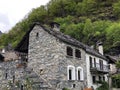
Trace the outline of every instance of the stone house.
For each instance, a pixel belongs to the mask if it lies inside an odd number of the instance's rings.
[[[118,71],[117,70],[116,65],[117,59],[110,55],[104,55],[107,57],[109,66],[108,69],[109,67],[109,74],[113,75],[114,74]]]
[[[108,66],[109,70],[109,74],[108,78],[109,80],[108,79],[109,83],[109,90],[112,90],[113,86],[113,84],[116,82],[113,82],[113,76],[118,73],[117,72],[116,64],[117,60],[112,56],[110,55],[106,55],[106,56],[108,60],[109,68]]]
[[[17,45],[16,51],[23,52],[28,52],[28,68],[31,68],[38,76],[46,81],[50,88],[57,90],[61,90],[64,88],[68,88],[72,90],[83,90],[84,86],[85,88],[87,83],[86,84],[87,79],[86,74],[86,70],[85,53],[84,46],[83,44],[67,35],[65,35],[59,31],[59,24],[55,23],[53,23],[51,24],[52,30],[50,28],[48,29],[38,23],[35,23],[30,31],[25,35],[23,39],[18,46]],[[28,43],[29,40],[29,45]]]
[[[36,84],[35,80],[38,79],[42,81],[37,81],[37,86],[35,87],[39,87],[42,90],[46,89],[49,90],[62,90],[63,88],[67,88],[71,90],[82,90],[86,87],[91,87],[92,85],[95,89],[98,86],[94,84],[94,81],[98,80],[98,78],[101,80],[106,80],[107,82],[107,76],[106,76],[108,72],[107,64],[107,60],[104,55],[84,44],[71,37],[60,32],[59,24],[54,22],[55,23],[51,23],[50,27],[46,27],[42,25],[39,23],[34,23],[31,27],[29,31],[25,34],[23,38],[15,49],[17,52],[22,53],[20,54],[25,53],[24,57],[28,57],[22,61],[26,61],[26,71],[28,68],[29,74],[28,76],[33,78],[34,84]],[[101,49],[99,49],[101,52],[102,48],[103,47],[98,47]],[[47,83],[45,84],[42,83]]]

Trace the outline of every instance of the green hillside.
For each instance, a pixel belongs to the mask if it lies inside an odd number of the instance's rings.
[[[115,51],[112,54],[120,53],[119,48],[120,50],[120,21],[119,23],[120,17],[120,0],[51,0],[47,5],[36,8],[29,12],[28,16],[18,23],[6,34],[2,34],[2,35],[0,38],[0,48],[2,48],[8,44],[9,43],[11,43],[14,48],[19,42],[22,38],[26,31],[27,32],[28,31],[30,27],[33,22],[39,22],[43,24],[48,25],[52,22],[54,21],[60,23],[61,27],[61,32],[62,32],[69,35],[86,44],[91,45],[95,45],[97,41],[102,41],[104,46],[105,52],[109,54],[110,50]]]

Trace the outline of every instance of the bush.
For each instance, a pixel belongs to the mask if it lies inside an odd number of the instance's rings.
[[[64,88],[61,90],[70,90],[68,88]]]
[[[107,82],[98,82],[103,85],[101,85],[101,86],[96,89],[97,90],[109,90],[109,86]]]
[[[120,88],[120,75],[118,73],[116,76],[115,74],[112,78],[112,83],[113,87],[118,88]]]

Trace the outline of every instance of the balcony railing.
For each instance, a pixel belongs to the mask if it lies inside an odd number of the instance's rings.
[[[90,68],[91,72],[97,72],[95,71],[103,73],[101,72],[105,73],[108,73],[109,71],[108,66],[103,64],[103,65],[98,64],[100,63],[96,63],[94,64],[93,62],[91,65],[90,63]]]

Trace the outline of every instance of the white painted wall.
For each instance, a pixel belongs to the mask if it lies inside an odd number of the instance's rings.
[[[113,74],[117,71],[116,65],[114,64],[109,64],[110,66],[110,73]]]
[[[86,54],[86,61],[87,75],[87,85],[89,89],[92,85],[94,88],[95,89],[101,85],[99,84],[93,84],[92,77],[92,76],[96,76],[97,79],[99,79],[99,76],[92,74],[91,75],[90,68],[90,62],[89,57],[91,56],[94,63],[94,58],[96,58],[96,63],[99,63],[99,60],[103,60],[103,64],[106,65],[107,65],[107,61],[104,60],[98,57],[91,55],[87,53]],[[107,74],[103,75],[105,76],[105,81],[108,81],[107,76]]]

